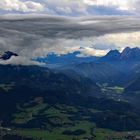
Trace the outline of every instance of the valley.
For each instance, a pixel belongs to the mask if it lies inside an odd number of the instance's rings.
[[[140,116],[139,101],[140,97],[139,74],[139,57],[130,63],[127,59],[125,61],[118,55],[113,56],[116,51],[112,53],[110,52],[105,56],[101,58],[95,59],[91,62],[78,62],[75,64],[66,64],[61,63],[61,67],[54,67],[40,66],[31,66],[9,65],[0,65],[0,115],[1,129],[6,128],[11,129],[3,136],[3,140],[5,140],[4,137],[21,137],[25,139],[50,140],[107,140],[115,138],[127,140],[131,137],[140,137]],[[126,48],[133,54],[136,50]],[[130,69],[124,70],[126,66]],[[124,55],[122,51],[123,57],[124,59]]]

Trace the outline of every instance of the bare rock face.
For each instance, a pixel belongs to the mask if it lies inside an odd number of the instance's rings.
[[[9,59],[13,56],[17,56],[19,55],[15,53],[10,51],[5,51],[7,52],[3,52],[5,53],[1,55],[0,58],[0,59],[4,60],[8,60]]]

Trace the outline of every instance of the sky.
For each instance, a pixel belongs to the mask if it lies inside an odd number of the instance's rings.
[[[4,63],[29,64],[36,63],[31,61],[32,58],[41,57],[46,57],[48,53],[53,52],[59,55],[68,53],[76,51],[80,51],[82,55],[80,56],[101,56],[105,55],[108,51],[112,49],[116,49],[123,50],[126,46],[133,47],[140,47],[140,0],[75,0],[0,0],[0,51],[1,53],[8,50],[18,53],[20,57],[16,58],[12,58],[6,62],[0,62],[0,63]]]
[[[91,15],[127,15],[131,14],[133,15],[137,15],[139,12],[140,1],[138,0],[1,0],[0,3],[0,9],[1,13],[45,13],[55,15],[77,16],[81,16],[86,15],[84,16]]]

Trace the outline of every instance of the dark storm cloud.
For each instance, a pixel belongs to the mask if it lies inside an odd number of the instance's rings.
[[[29,15],[31,16],[14,17],[16,16],[9,17],[11,18],[0,17],[0,26],[1,30],[5,30],[9,34],[8,32],[16,32],[20,34],[27,34],[30,36],[38,36],[48,38],[68,38],[77,39],[85,37],[97,36],[101,36],[106,34],[115,33],[126,32],[130,32],[139,31],[140,29],[140,19],[136,17],[114,16],[116,17],[110,16],[112,17],[106,16],[99,17],[79,18],[72,18],[53,16],[41,16],[43,17],[37,16],[33,16]]]

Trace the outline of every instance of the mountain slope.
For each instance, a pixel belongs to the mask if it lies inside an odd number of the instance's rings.
[[[12,123],[11,122],[13,117],[12,116],[18,109],[18,104],[25,104],[34,100],[38,98],[41,98],[50,105],[52,105],[58,103],[66,103],[70,104],[76,101],[78,104],[79,96],[89,96],[89,94],[96,93],[100,93],[100,88],[94,83],[91,80],[77,76],[77,78],[69,77],[59,72],[57,72],[47,69],[49,68],[34,66],[20,66],[4,65],[0,65],[0,116],[0,120],[3,120],[3,126],[7,126]],[[18,111],[21,112],[21,110]]]
[[[140,77],[137,78],[130,83],[128,85],[125,90],[127,92],[140,92]]]
[[[104,56],[99,59],[99,61],[103,62],[107,62],[110,61],[108,62],[117,61],[120,59],[121,55],[121,53],[117,50],[112,50],[110,51]]]
[[[85,78],[83,78],[79,76],[78,79],[72,78],[74,77],[69,77],[59,72],[53,71],[45,67],[29,66],[22,66],[0,65],[0,75],[1,79],[0,80],[0,84],[5,84],[12,83],[17,86],[26,86],[32,88],[37,88],[41,91],[56,91],[63,90],[64,92],[77,93],[81,93],[87,90],[91,85],[96,87],[94,88],[97,89],[99,92],[99,90],[98,86],[91,81]],[[86,85],[85,83],[86,81]]]
[[[64,70],[65,68],[65,72],[63,69],[63,71],[66,75],[68,72],[68,70],[72,70],[85,77],[88,78],[97,83],[104,84],[102,83],[107,83],[111,85],[115,85],[116,83],[116,85],[121,83],[122,77],[120,80],[120,76],[121,78],[123,74],[123,77],[125,77],[125,73],[124,73],[115,67],[108,63],[104,62],[91,62],[89,63],[82,63],[77,65],[71,66],[66,69],[65,67]]]

